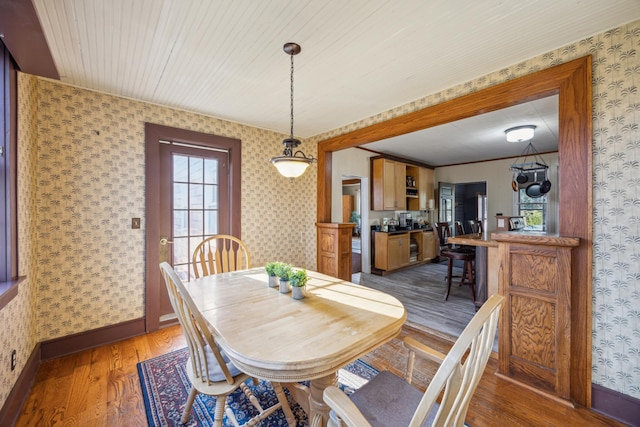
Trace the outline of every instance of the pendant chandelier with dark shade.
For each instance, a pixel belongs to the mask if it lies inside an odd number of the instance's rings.
[[[292,179],[301,176],[311,164],[317,160],[312,156],[307,157],[301,150],[294,151],[302,142],[294,137],[293,129],[294,127],[293,90],[294,88],[293,83],[294,63],[293,56],[301,52],[301,47],[295,43],[287,43],[282,47],[285,52],[291,56],[290,98],[291,111],[290,116],[290,134],[289,138],[283,140],[284,149],[282,155],[270,159],[270,161],[277,169],[279,173],[285,177]]]

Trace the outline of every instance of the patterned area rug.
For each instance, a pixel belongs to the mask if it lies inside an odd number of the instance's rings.
[[[185,370],[185,365],[189,351],[185,348],[137,364],[143,394],[149,427],[182,426],[180,419],[191,386]],[[339,371],[338,378],[341,388],[347,393],[351,393],[378,373],[375,369],[358,359]],[[210,426],[214,424],[213,415],[215,404],[215,397],[198,394],[194,403],[190,419],[184,426]],[[226,398],[240,425],[258,413],[239,389]],[[250,378],[246,383],[264,408],[277,403],[277,398],[269,383],[261,380],[256,387]],[[277,410],[262,422],[262,426],[287,426],[283,411]],[[292,411],[297,421],[297,427],[307,427],[307,414],[288,396]],[[222,425],[232,427],[231,423],[225,415]]]

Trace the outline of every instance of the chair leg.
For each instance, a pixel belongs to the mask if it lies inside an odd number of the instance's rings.
[[[226,403],[226,395],[216,396],[216,404],[214,412],[214,426],[219,427],[223,427],[223,419],[225,411]]]
[[[297,423],[293,414],[292,413],[289,403],[286,396],[280,383],[272,382],[272,385],[282,409],[285,415],[289,427],[295,427]]]
[[[452,258],[448,258],[448,266],[447,283],[447,287],[444,299],[446,301],[448,298],[450,292],[452,276],[453,259]]]
[[[196,397],[198,393],[195,387],[192,387],[189,394],[187,402],[182,415],[181,422],[183,424],[184,424],[188,421],[195,398]]]

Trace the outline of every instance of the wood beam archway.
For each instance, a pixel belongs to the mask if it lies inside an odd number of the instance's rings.
[[[571,369],[571,397],[576,403],[591,407],[591,364],[592,228],[593,219],[592,208],[592,112],[591,56],[587,56],[521,77],[420,110],[319,142],[318,146],[317,221],[322,222],[331,222],[331,156],[333,152],[432,127],[553,95],[559,95],[559,138],[558,145],[560,178],[558,186],[560,208],[558,227],[560,236],[580,238],[580,246],[574,249],[571,302],[572,306]]]

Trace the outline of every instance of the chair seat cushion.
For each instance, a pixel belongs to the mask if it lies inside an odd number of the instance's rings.
[[[209,369],[209,380],[215,382],[222,381],[226,381],[224,374],[221,369],[214,354],[208,345],[204,347],[204,348]],[[241,372],[229,359],[223,352],[222,356],[231,375],[234,377],[240,374]],[[203,368],[203,374],[200,378],[206,378],[206,372],[204,372],[204,365]]]
[[[408,426],[415,411],[424,394],[401,378],[387,371],[382,371],[370,381],[352,394],[350,398],[373,427]],[[430,426],[439,406],[435,403],[423,426]]]

